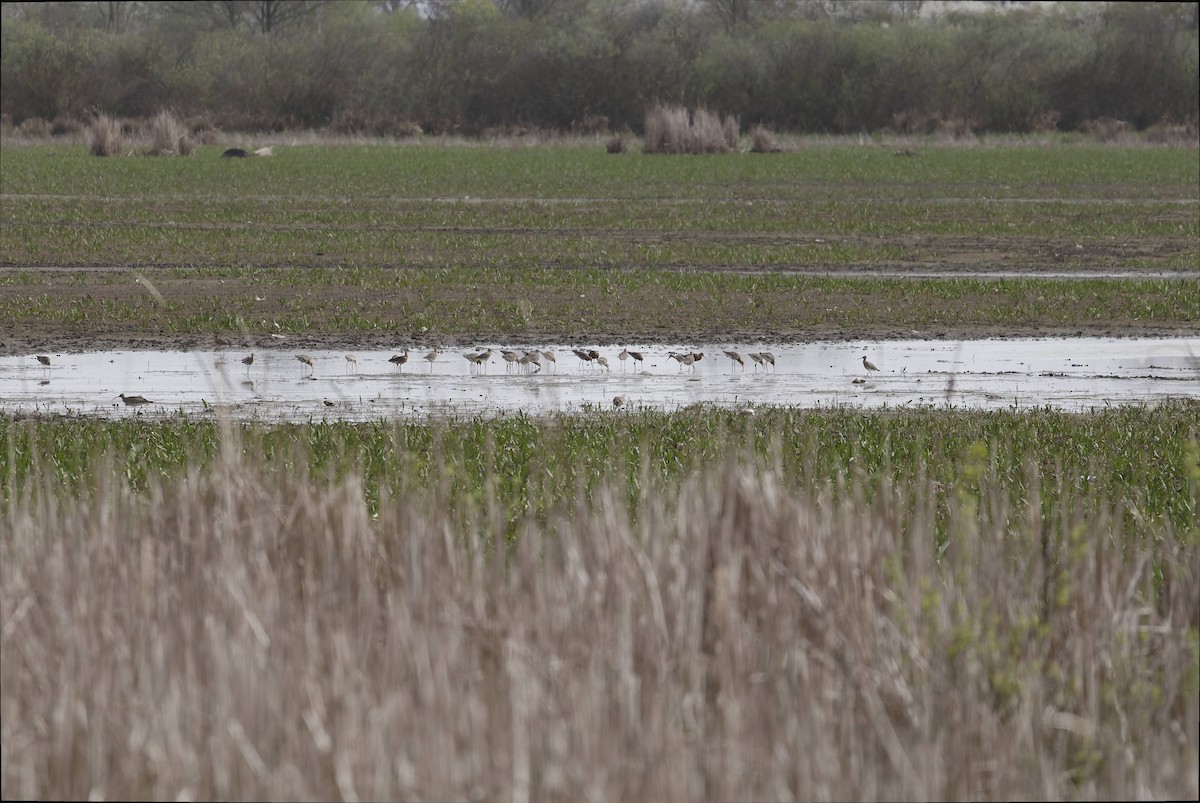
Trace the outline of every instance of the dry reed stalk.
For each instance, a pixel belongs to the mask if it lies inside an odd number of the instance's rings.
[[[113,156],[120,155],[125,147],[120,125],[116,120],[105,114],[99,114],[92,122],[90,128],[90,152],[96,156]]]
[[[756,125],[750,130],[751,144],[750,152],[757,153],[773,153],[780,152],[780,148],[776,143],[773,135],[770,130],[760,125]]]
[[[617,481],[542,524],[527,519],[514,546],[498,550],[508,514],[493,482],[479,501],[450,504],[448,471],[431,489],[384,498],[373,521],[358,477],[335,482],[265,471],[228,442],[214,471],[159,482],[139,496],[111,478],[86,498],[61,498],[51,478],[16,492],[0,520],[2,797],[425,799],[934,799],[1196,797],[1197,713],[1193,594],[1154,599],[1155,570],[1183,590],[1196,588],[1198,548],[1163,534],[1171,549],[1122,541],[1118,515],[1089,514],[1082,498],[1044,519],[1035,497],[1022,507],[984,479],[964,485],[951,509],[938,509],[929,480],[869,487],[863,479],[789,492],[769,465],[733,461],[667,489],[645,482],[631,510]],[[933,531],[941,522],[949,538],[939,553]]]
[[[646,111],[643,152],[650,153],[684,154],[721,153],[738,149],[739,124],[736,117],[730,115],[723,118],[705,109],[698,109],[691,115],[685,107],[658,103]]]
[[[187,128],[174,113],[168,110],[160,110],[151,120],[149,125],[150,145],[147,155],[167,155],[190,156],[194,150],[194,144]]]

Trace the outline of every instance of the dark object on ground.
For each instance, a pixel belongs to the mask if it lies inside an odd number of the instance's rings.
[[[239,148],[231,148],[222,153],[222,158],[228,158],[232,157],[241,158],[246,158],[250,156],[248,152]]]

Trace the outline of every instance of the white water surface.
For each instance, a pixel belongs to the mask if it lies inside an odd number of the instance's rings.
[[[538,414],[611,409],[614,396],[624,396],[629,407],[673,410],[693,404],[871,408],[921,406],[985,409],[1048,407],[1072,411],[1177,398],[1200,399],[1200,337],[1196,338],[1042,338],[941,341],[926,340],[773,344],[629,344],[628,349],[646,354],[641,366],[617,359],[621,346],[597,349],[610,361],[610,371],[581,363],[567,346],[546,344],[558,361],[533,374],[507,370],[497,343],[486,372],[476,371],[462,354],[487,348],[444,350],[431,366],[422,358],[427,349],[412,352],[401,373],[387,360],[394,352],[356,352],[352,364],[344,351],[312,351],[314,371],[300,364],[293,349],[256,350],[253,366],[239,362],[250,350],[200,351],[124,351],[49,354],[52,365],[44,367],[31,355],[0,357],[0,409],[7,413],[66,413],[104,417],[226,414],[240,420],[299,421],[326,419],[369,420],[402,417]],[[666,357],[671,351],[705,353],[693,371]],[[755,369],[748,352],[774,352],[775,370]],[[152,405],[129,409],[116,397],[121,393],[149,398]],[[726,349],[740,352],[747,363],[743,371],[722,353]],[[869,373],[861,364],[864,354],[881,370]]]

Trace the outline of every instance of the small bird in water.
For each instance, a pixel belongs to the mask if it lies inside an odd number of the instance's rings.
[[[328,407],[332,407],[335,406],[335,403],[326,399],[327,400],[323,400],[323,404]]]
[[[126,406],[139,406],[153,403],[153,402],[139,395],[128,396],[122,393],[119,396]]]
[[[254,361],[254,353],[248,356],[241,359],[241,362],[249,368],[253,363]]]
[[[864,355],[862,358],[863,365],[866,370],[871,371],[878,371],[879,369]]]
[[[619,395],[613,398],[612,403],[615,409],[619,409],[621,407],[626,404],[626,397]]]
[[[402,372],[402,367],[408,360],[408,350],[405,349],[404,353],[399,355],[393,355],[388,361],[393,364]]]
[[[525,352],[519,361],[519,365],[524,369],[528,370],[535,373],[541,370],[540,352],[537,349],[529,352]]]

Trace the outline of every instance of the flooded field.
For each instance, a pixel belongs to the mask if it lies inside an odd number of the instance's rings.
[[[242,364],[251,350],[172,352],[131,351],[48,354],[49,366],[30,355],[0,358],[0,408],[7,413],[69,413],[94,416],[227,414],[239,419],[298,421],[323,418],[366,419],[406,416],[566,412],[612,408],[614,397],[623,396],[625,406],[673,409],[692,404],[893,407],[925,405],[983,409],[1043,407],[1076,410],[1181,397],[1200,398],[1200,338],[1074,339],[935,341],[828,342],[789,344],[628,345],[628,350],[643,353],[643,362],[618,359],[621,347],[598,348],[609,368],[580,360],[569,347],[546,345],[557,360],[541,359],[541,368],[506,363],[496,343],[489,361],[478,368],[463,355],[488,349],[442,350],[431,364],[424,359],[425,349],[410,352],[408,363],[397,367],[388,361],[396,352],[355,352],[311,351],[312,368],[298,360],[295,349],[255,350],[252,365]],[[671,353],[704,353],[702,358],[687,366],[667,356]],[[772,352],[776,365],[756,365],[749,353]],[[118,395],[145,397],[150,404],[128,407]],[[725,350],[740,352],[744,366],[725,356]],[[879,369],[865,369],[863,356]]]

